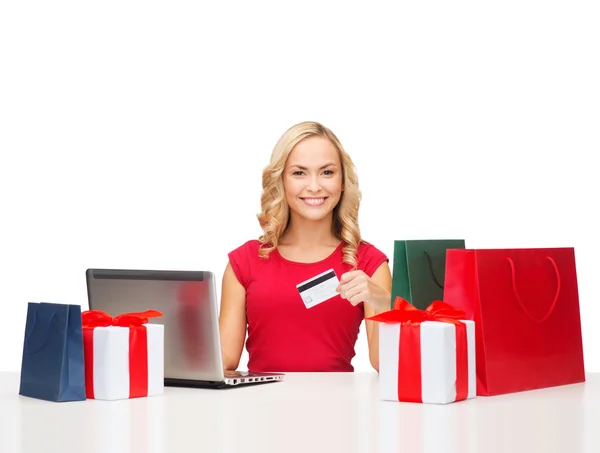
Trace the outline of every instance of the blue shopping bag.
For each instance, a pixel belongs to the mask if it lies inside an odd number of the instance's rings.
[[[73,401],[81,401],[86,399],[81,309],[79,305],[56,304],[50,303],[29,303],[28,308],[22,359],[19,395],[45,400],[58,402]]]

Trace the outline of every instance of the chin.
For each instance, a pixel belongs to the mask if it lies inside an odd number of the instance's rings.
[[[324,220],[328,218],[329,213],[322,215],[305,215],[301,214],[301,218],[302,217],[307,220],[314,221],[320,221]]]
[[[318,212],[314,212],[308,211],[306,209],[302,209],[296,212],[304,219],[315,221],[318,221],[326,219],[332,214],[332,210],[323,210]]]

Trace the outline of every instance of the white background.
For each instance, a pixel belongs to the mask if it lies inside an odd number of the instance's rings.
[[[84,272],[87,267],[106,267],[214,270],[221,279],[227,252],[260,233],[257,220],[262,171],[278,138],[290,125],[303,120],[320,120],[337,134],[357,165],[363,197],[360,218],[363,236],[392,257],[394,238],[466,238],[468,247],[532,247],[575,246],[587,371],[600,371],[598,197],[597,166],[593,164],[600,145],[600,15],[597,1],[478,1],[358,2],[340,1],[266,2],[28,1],[4,0],[0,5],[0,312],[0,370],[19,371],[27,301],[44,301],[79,304],[87,308]],[[369,370],[365,336],[360,334],[354,365],[358,371]]]

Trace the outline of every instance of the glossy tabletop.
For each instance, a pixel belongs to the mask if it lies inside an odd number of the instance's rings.
[[[0,373],[0,452],[48,453],[95,452],[109,453],[132,452],[282,452],[428,452],[485,452],[600,453],[600,373],[589,375],[586,383],[493,397],[482,397],[443,406],[379,401],[378,375],[374,373],[312,374],[288,374],[283,382],[221,390],[166,388],[164,395],[130,400],[53,403],[18,396],[19,377],[17,373]]]

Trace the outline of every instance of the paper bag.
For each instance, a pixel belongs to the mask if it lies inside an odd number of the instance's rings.
[[[29,303],[27,314],[21,366],[19,395],[56,402],[81,401],[86,399],[84,372],[84,358],[82,338],[82,328],[81,309],[79,305],[73,305],[49,303]]]
[[[446,249],[465,249],[465,241],[461,239],[455,240],[398,240],[394,242],[394,253],[392,279],[392,302],[397,297],[403,298],[419,309],[425,309],[432,301],[443,300],[443,287],[445,276]]]
[[[585,378],[576,268],[573,248],[539,248],[531,249],[448,250],[447,256],[444,301],[464,311],[468,319],[475,320],[477,360],[477,394],[488,396],[582,382]]]

